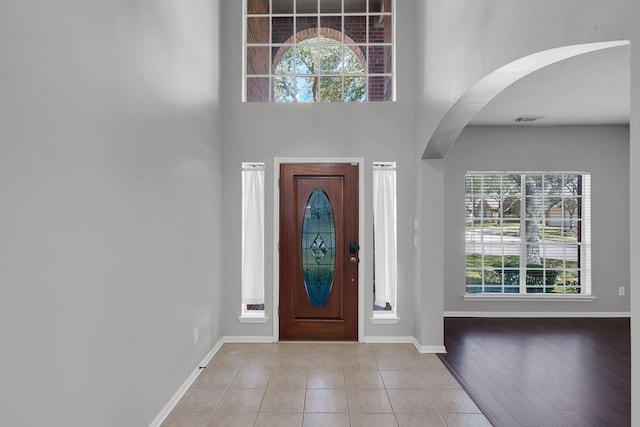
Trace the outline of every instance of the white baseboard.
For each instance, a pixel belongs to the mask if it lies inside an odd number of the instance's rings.
[[[211,350],[202,360],[150,424],[149,427],[159,427],[162,423],[175,407],[180,400],[195,381],[202,371],[201,366],[206,366],[220,349],[224,343],[271,343],[276,341],[273,336],[225,336],[219,340]],[[364,338],[363,342],[368,343],[406,343],[413,344],[419,353],[446,353],[445,346],[440,346],[420,345],[414,336],[370,336]]]
[[[444,311],[444,317],[464,317],[507,318],[511,317],[512,318],[619,318],[630,317],[631,313],[629,312],[568,312],[564,311],[560,312],[506,312],[472,311]]]
[[[206,366],[213,357],[220,349],[224,343],[271,343],[276,341],[273,336],[226,336],[219,340],[208,354],[204,358],[151,423],[148,427],[159,427],[196,379],[201,372],[200,366]],[[506,318],[510,317],[517,318],[623,318],[632,316],[630,312],[500,312],[478,311],[444,311],[444,317],[463,317]],[[409,343],[414,345],[419,353],[446,353],[446,347],[438,345],[421,345],[413,336],[364,336],[363,343]]]
[[[414,345],[419,353],[446,353],[446,350],[444,346],[432,345],[420,345],[416,338],[411,336],[366,336],[362,339],[364,343],[375,344],[398,343],[403,343],[414,344]],[[274,338],[269,336],[227,336],[223,338],[225,343],[269,343],[276,342]]]
[[[406,343],[413,344],[416,348],[419,353],[446,353],[446,350],[444,346],[428,345],[422,345],[418,342],[416,338],[411,336],[365,336],[363,342],[368,343],[378,344],[385,343]]]
[[[446,349],[444,345],[421,345],[418,341],[417,339],[413,338],[413,341],[414,345],[419,353],[424,354],[426,354],[447,353]]]
[[[415,338],[411,336],[366,336],[362,339],[364,343],[409,343],[414,344]]]
[[[274,337],[272,336],[226,336],[223,338],[225,343],[271,343],[275,342]]]
[[[444,345],[440,346],[428,345],[421,345],[416,342],[415,345],[419,353],[424,354],[430,354],[447,353],[446,349]]]
[[[159,427],[191,386],[202,371],[201,366],[206,366],[217,352],[218,352],[224,343],[224,337],[216,343],[212,349],[202,360],[195,369],[180,387],[178,390],[150,424],[149,427]]]

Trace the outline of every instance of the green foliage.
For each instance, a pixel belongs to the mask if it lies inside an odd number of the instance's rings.
[[[502,292],[503,283],[505,293],[517,293],[520,285],[520,274],[518,257],[504,256],[504,266],[490,266],[485,258],[484,266],[481,255],[467,255],[466,260],[467,293],[481,292],[482,275],[484,270],[485,292]],[[580,287],[577,279],[569,279],[562,283],[561,270],[549,269],[543,270],[542,264],[527,264],[526,281],[527,293],[557,293],[580,294]],[[570,263],[566,261],[566,268],[577,268],[577,262]],[[555,260],[556,264],[562,264],[562,260]],[[547,259],[547,262],[553,263],[553,260]]]
[[[344,101],[348,102],[365,101],[367,88],[363,65],[353,50],[331,39],[323,37],[316,37],[304,41],[288,50],[277,65],[275,71],[277,76],[274,80],[274,100],[280,102],[333,102]]]
[[[574,229],[574,216],[578,214],[581,185],[581,176],[576,174],[550,174],[538,173],[520,174],[516,173],[506,174],[467,174],[465,181],[467,211],[475,218],[482,218],[485,232],[491,227],[491,220],[497,225],[504,220],[519,218],[526,220],[522,238],[526,239],[526,255],[528,264],[538,264],[542,262],[539,242],[544,239],[566,242],[577,241],[577,229]],[[544,231],[543,220],[550,210],[559,206],[565,210],[560,221],[564,222],[569,218],[570,224],[563,234],[556,234],[554,228],[548,227]],[[515,230],[509,230],[507,235],[514,235]],[[525,214],[521,215],[523,207]]]

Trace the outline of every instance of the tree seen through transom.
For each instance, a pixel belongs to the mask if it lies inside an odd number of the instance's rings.
[[[314,37],[303,41],[297,45],[288,49],[275,68],[274,89],[274,100],[278,102],[312,102],[323,101],[334,102],[341,101],[354,102],[366,100],[367,87],[364,66],[353,48],[340,44],[328,37]]]

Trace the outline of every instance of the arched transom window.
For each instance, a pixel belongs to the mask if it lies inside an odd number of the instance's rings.
[[[339,102],[394,101],[394,44],[393,20],[394,0],[246,0],[245,15],[245,43],[243,100],[250,102]]]

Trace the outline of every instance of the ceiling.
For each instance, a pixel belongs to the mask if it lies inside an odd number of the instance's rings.
[[[545,67],[528,75],[517,81],[498,94],[474,116],[468,125],[530,126],[616,124],[628,124],[630,119],[630,49],[628,44],[612,48],[598,50],[569,58]],[[514,122],[520,116],[544,116],[532,122]]]

